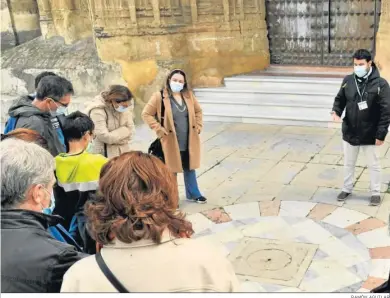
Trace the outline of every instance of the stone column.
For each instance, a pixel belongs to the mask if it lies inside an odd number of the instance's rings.
[[[381,75],[389,81],[390,81],[390,50],[389,52],[390,44],[390,1],[382,1],[381,14],[378,33],[377,32],[376,53],[376,61],[381,71]]]
[[[245,19],[244,4],[244,0],[238,0],[239,5],[240,9],[240,19],[243,20]]]
[[[36,0],[10,0],[10,10],[13,16],[15,32],[19,45],[35,38],[41,35],[41,30],[40,26],[38,6]]]
[[[196,0],[190,0],[191,13],[192,21],[193,24],[197,23],[198,19],[198,13]]]
[[[50,0],[36,0],[38,1],[38,5],[40,18],[40,25],[42,34],[45,38],[49,38],[53,36],[57,35],[57,33],[54,25],[52,13]]]
[[[229,22],[230,18],[229,2],[229,0],[221,0],[223,1],[224,17],[225,22]]]
[[[128,0],[128,2],[130,17],[131,23],[135,25],[137,24],[136,13],[136,7],[135,0]]]
[[[14,26],[11,14],[6,0],[1,0],[0,4],[1,22],[1,50],[14,47],[16,44],[17,46],[17,41],[14,30]]]
[[[161,24],[160,15],[160,11],[159,0],[152,0],[153,13],[154,17],[154,21],[155,25],[159,25]]]

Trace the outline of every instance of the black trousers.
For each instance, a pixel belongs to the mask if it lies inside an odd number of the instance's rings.
[[[190,163],[189,160],[189,152],[188,150],[186,151],[180,151],[181,158],[183,170],[189,170],[190,165],[188,164]]]

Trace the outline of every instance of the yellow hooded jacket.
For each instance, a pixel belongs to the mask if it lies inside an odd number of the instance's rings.
[[[95,194],[95,193],[98,188],[98,183],[101,169],[108,159],[99,154],[93,154],[83,151],[82,153],[74,155],[63,153],[59,155],[55,158],[56,164],[56,168],[57,186],[55,190],[55,195],[56,201],[54,213],[62,216],[65,220],[64,226],[69,229],[72,218],[76,212],[83,210],[85,203],[91,195]]]

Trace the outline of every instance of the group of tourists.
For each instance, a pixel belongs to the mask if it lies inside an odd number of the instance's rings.
[[[67,113],[74,91],[70,81],[51,72],[45,72],[36,77],[36,92],[16,100],[9,110],[9,118],[1,138],[1,262],[2,292],[106,292],[115,291],[158,292],[203,291],[221,292],[238,291],[238,282],[231,265],[215,246],[191,239],[192,225],[179,210],[179,196],[176,173],[183,172],[188,200],[199,203],[207,202],[198,188],[195,169],[200,165],[200,135],[202,128],[202,109],[188,86],[186,75],[182,70],[174,70],[168,75],[165,87],[154,94],[142,113],[143,120],[156,132],[157,138],[154,143],[160,150],[150,150],[151,154],[130,150],[130,142],[135,132],[133,118],[133,95],[127,87],[119,85],[111,86],[86,105],[83,111]],[[144,264],[152,262],[156,268],[151,272]],[[197,258],[188,258],[188,254],[193,255]]]
[[[195,170],[200,167],[201,135],[203,124],[202,110],[188,83],[186,74],[177,68],[168,75],[164,87],[153,94],[142,113],[142,119],[158,136],[150,146],[148,153],[130,150],[130,143],[135,132],[133,117],[134,100],[131,91],[125,86],[113,85],[87,104],[83,111],[67,113],[74,91],[70,81],[51,72],[45,72],[37,76],[34,94],[21,97],[9,108],[9,118],[1,138],[1,292],[231,292],[239,290],[239,284],[231,264],[217,247],[209,243],[190,238],[194,232],[191,224],[179,209],[177,173],[183,173],[187,200],[197,203],[206,203],[207,199],[200,193]],[[345,78],[335,100],[332,114],[335,121],[340,121],[344,111],[343,130],[345,161],[345,176],[344,187],[337,199],[344,201],[352,192],[356,160],[360,149],[366,153],[371,176],[371,205],[380,205],[380,165],[376,147],[384,143],[390,123],[390,91],[388,83],[381,77],[368,51],[360,50],[354,54],[354,73]]]

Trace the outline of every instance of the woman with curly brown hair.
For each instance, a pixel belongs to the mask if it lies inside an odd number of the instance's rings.
[[[190,239],[193,232],[191,223],[186,220],[184,215],[176,210],[178,202],[178,193],[175,177],[159,159],[151,155],[140,152],[129,152],[111,160],[102,168],[99,186],[99,191],[95,201],[89,202],[86,207],[89,228],[92,235],[103,247],[97,255],[88,257],[74,265],[65,275],[61,291],[66,292],[222,292],[237,291],[238,282],[231,265],[218,248],[201,240]],[[101,269],[104,263],[112,274],[110,281]],[[116,282],[111,280],[113,275]]]

